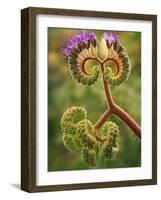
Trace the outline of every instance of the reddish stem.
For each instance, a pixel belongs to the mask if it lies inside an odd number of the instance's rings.
[[[113,107],[114,103],[111,93],[109,86],[107,83],[108,82],[104,80],[104,79],[103,77],[103,82],[105,94],[107,102],[110,108]]]
[[[127,114],[124,110],[119,107],[120,106],[115,105],[113,109],[113,114],[117,115],[117,116],[127,124],[130,129],[131,127],[131,129],[137,136],[138,137],[141,139],[141,130],[140,126],[136,123],[132,117]]]
[[[103,76],[103,79],[104,90],[107,102],[109,106],[109,109],[101,116],[99,120],[95,123],[94,128],[95,129],[93,135],[95,135],[97,139],[97,132],[96,130],[100,128],[107,120],[112,114],[114,114],[120,118],[135,134],[140,140],[141,138],[141,130],[140,126],[136,123],[132,117],[130,116],[122,109],[117,105],[114,103],[109,86],[106,80],[105,81]],[[99,61],[101,67],[102,73],[102,77],[103,75],[104,68],[103,64],[105,63],[103,61],[102,63]]]
[[[99,129],[104,123],[111,115],[112,113],[110,109],[106,111],[95,124],[94,127],[95,129]]]

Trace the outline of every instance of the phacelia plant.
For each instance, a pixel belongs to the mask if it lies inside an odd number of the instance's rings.
[[[94,32],[80,32],[74,37],[67,40],[67,44],[62,50],[63,54],[68,60],[69,71],[73,79],[82,84],[90,86],[96,82],[101,74],[103,82],[105,96],[107,103],[107,109],[94,125],[88,118],[85,108],[77,106],[72,107],[67,109],[62,116],[61,121],[61,128],[63,135],[64,146],[70,151],[76,153],[81,156],[85,163],[90,167],[95,167],[98,161],[104,159],[106,160],[113,159],[119,150],[120,131],[116,123],[108,120],[111,115],[115,115],[121,119],[134,133],[140,140],[141,136],[141,130],[139,125],[121,108],[113,101],[109,85],[117,86],[128,80],[131,70],[131,66],[129,57],[117,34],[113,32],[106,32],[102,35],[106,43],[106,57],[104,60],[100,59],[97,53],[98,40]],[[92,66],[90,73],[85,66],[87,61],[91,60],[96,61],[98,65]],[[110,63],[114,64],[114,69],[110,67]]]

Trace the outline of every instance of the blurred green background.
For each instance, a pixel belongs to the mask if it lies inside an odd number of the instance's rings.
[[[84,86],[74,81],[69,74],[68,70],[67,61],[60,52],[60,48],[64,47],[66,39],[73,36],[81,30],[57,28],[48,28],[48,171],[73,170],[88,169],[80,157],[68,151],[64,146],[62,139],[62,134],[60,128],[60,120],[63,113],[66,109],[74,105],[85,107],[88,113],[88,117],[94,124],[100,116],[107,108],[101,78],[92,86]],[[141,122],[141,33],[137,32],[118,32],[116,31],[120,38],[121,43],[124,45],[131,61],[132,70],[128,81],[117,87],[113,87],[111,88],[114,100],[120,106],[127,112],[140,124]],[[110,161],[103,161],[98,164],[97,168],[108,168],[137,167],[141,166],[141,143],[132,132],[121,120],[113,116],[110,119],[118,124],[120,130],[121,138],[120,149],[115,159]],[[100,40],[104,31],[97,31],[96,29],[95,33]]]

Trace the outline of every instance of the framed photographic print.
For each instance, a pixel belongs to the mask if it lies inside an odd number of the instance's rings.
[[[21,189],[30,192],[98,188],[157,184],[157,16],[153,15],[73,10],[46,8],[35,8],[31,7],[21,10],[21,65],[22,69],[21,84],[21,106],[22,110],[21,145]]]

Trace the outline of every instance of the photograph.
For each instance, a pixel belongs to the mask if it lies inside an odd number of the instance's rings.
[[[48,27],[48,123],[48,171],[84,170],[116,168],[126,168],[141,167],[141,162],[141,66],[141,32],[109,30],[103,30],[63,28]]]
[[[21,77],[22,104],[21,131],[21,189],[30,192],[38,192],[85,189],[120,187],[142,185],[152,185],[157,183],[157,75],[157,16],[148,14],[127,13],[48,8],[30,7],[21,10],[21,40],[22,44],[21,59],[22,72]]]

